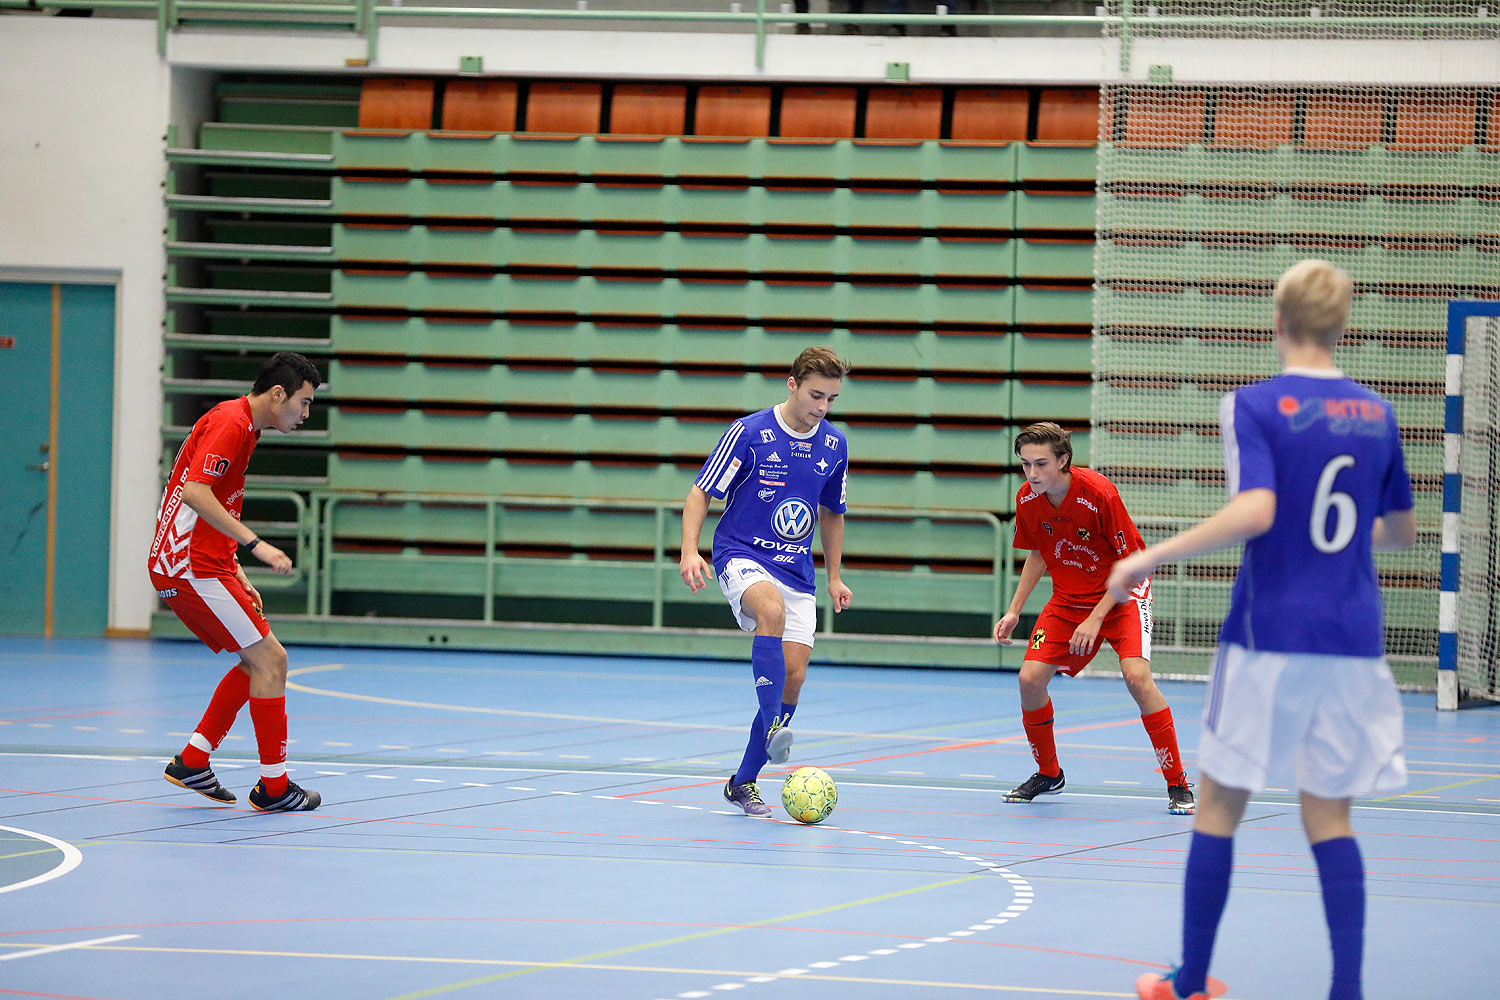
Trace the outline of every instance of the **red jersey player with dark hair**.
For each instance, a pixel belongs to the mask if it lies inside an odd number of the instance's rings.
[[[1070,433],[1051,421],[1028,425],[1013,444],[1027,481],[1018,492],[1014,547],[1030,550],[1008,610],[992,630],[996,642],[1009,644],[1022,607],[1045,571],[1052,577],[1053,593],[1034,626],[1019,677],[1023,723],[1039,771],[1004,796],[1007,802],[1030,802],[1038,795],[1058,793],[1066,786],[1053,736],[1053,709],[1047,687],[1054,674],[1076,675],[1094,658],[1103,639],[1115,649],[1127,687],[1138,706],[1167,785],[1169,813],[1183,815],[1194,813],[1194,799],[1183,770],[1170,708],[1150,672],[1151,606],[1150,579],[1143,580],[1126,601],[1116,602],[1105,587],[1114,562],[1145,545],[1111,481],[1093,470],[1073,467]]]
[[[264,427],[290,432],[307,418],[315,389],[322,379],[316,367],[300,354],[281,351],[264,364],[249,395],[220,403],[197,421],[179,451],[165,488],[147,565],[153,585],[164,602],[210,650],[238,652],[239,660],[220,681],[203,717],[184,749],[165,769],[166,779],[221,803],[234,803],[235,795],[220,784],[209,765],[209,754],[227,735],[240,708],[249,703],[261,764],[260,779],[248,795],[251,806],[260,811],[312,810],[322,802],[318,793],[304,789],[287,779],[285,689],[288,658],[264,616],[261,598],[240,566],[236,550],[253,555],[280,576],[292,572],[292,559],[240,522],[248,462]]]

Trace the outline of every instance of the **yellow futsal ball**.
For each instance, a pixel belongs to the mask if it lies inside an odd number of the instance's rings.
[[[799,768],[785,778],[782,788],[782,803],[787,812],[795,819],[804,824],[817,824],[827,818],[835,808],[838,798],[837,788],[831,777],[820,768],[808,766]]]

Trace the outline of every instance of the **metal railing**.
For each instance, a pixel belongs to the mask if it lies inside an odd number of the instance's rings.
[[[1110,29],[1119,43],[1121,72],[1129,72],[1134,24],[1149,23],[1153,29],[1198,27],[1205,22],[1201,16],[1138,14],[1131,0],[1123,0],[1118,15],[991,14],[878,14],[798,13],[767,10],[767,0],[752,0],[749,10],[601,10],[510,7],[405,5],[399,0],[348,0],[325,3],[267,2],[260,0],[0,0],[0,9],[66,9],[152,13],[156,19],[158,52],[165,55],[167,35],[185,26],[247,27],[283,31],[341,28],[366,36],[367,62],[377,61],[379,28],[420,19],[457,19],[503,23],[524,20],[572,22],[743,24],[752,29],[756,67],[763,67],[767,36],[776,25],[825,24],[865,26],[996,27],[1049,27]],[[1418,31],[1431,25],[1495,31],[1495,18],[1430,15],[1383,15],[1322,17],[1304,8],[1281,15],[1215,17],[1213,24],[1220,28],[1285,28],[1314,24],[1323,29],[1365,29],[1400,28]]]
[[[523,565],[534,571],[544,571],[545,558],[506,556],[501,549],[505,506],[566,510],[583,508],[650,513],[654,516],[654,543],[650,562],[631,561],[630,566],[650,569],[652,584],[650,590],[651,628],[664,628],[669,574],[677,572],[677,565],[667,553],[677,545],[668,543],[668,533],[678,522],[680,502],[587,497],[567,498],[510,495],[496,496],[414,492],[351,492],[313,489],[305,497],[293,491],[252,487],[246,490],[246,500],[292,501],[296,517],[295,526],[246,518],[246,522],[270,534],[273,527],[292,528],[296,537],[295,574],[280,578],[248,564],[245,570],[256,586],[287,587],[306,585],[306,615],[331,616],[336,587],[335,566],[342,560],[370,559],[369,553],[341,553],[335,544],[338,507],[349,503],[376,504],[423,503],[480,508],[484,511],[484,540],[480,554],[447,557],[483,568],[482,621],[487,624],[496,622],[497,574],[507,565]],[[851,506],[848,513],[856,522],[861,517],[981,524],[990,529],[989,611],[997,621],[1013,580],[1008,533],[995,513],[981,510],[923,510],[902,508]],[[825,612],[821,632],[832,635],[835,616]],[[940,612],[952,609],[912,607],[913,612]]]

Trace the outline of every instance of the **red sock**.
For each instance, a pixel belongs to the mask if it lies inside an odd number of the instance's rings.
[[[285,696],[273,698],[248,698],[261,764],[261,781],[267,793],[274,797],[284,794],[287,786],[286,767],[287,718],[285,711]]]
[[[1166,707],[1156,712],[1142,717],[1142,722],[1152,743],[1162,772],[1169,786],[1179,784],[1185,780],[1186,775],[1182,766],[1174,724],[1170,708]]]
[[[1057,758],[1053,730],[1053,707],[1050,698],[1044,706],[1033,710],[1023,710],[1023,721],[1027,737],[1040,773],[1049,777],[1055,777],[1061,773]]]
[[[210,751],[218,747],[233,725],[239,710],[249,698],[249,675],[236,665],[221,679],[193,736],[181,753],[182,762],[189,767],[200,768],[208,765]]]

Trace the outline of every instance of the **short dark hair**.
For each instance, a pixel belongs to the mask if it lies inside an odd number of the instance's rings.
[[[842,379],[849,371],[849,364],[839,357],[833,349],[825,346],[815,346],[803,350],[794,361],[789,374],[799,384],[811,375]]]
[[[1016,436],[1013,449],[1018,457],[1023,445],[1042,445],[1049,446],[1057,458],[1067,457],[1067,462],[1062,468],[1071,469],[1073,455],[1070,437],[1070,433],[1055,422],[1045,421],[1034,423],[1026,427]]]
[[[290,397],[299,391],[304,383],[310,383],[315,387],[321,384],[321,376],[317,367],[301,354],[283,351],[275,354],[265,362],[254,382],[251,395],[259,395],[269,391],[275,386],[281,386]]]

